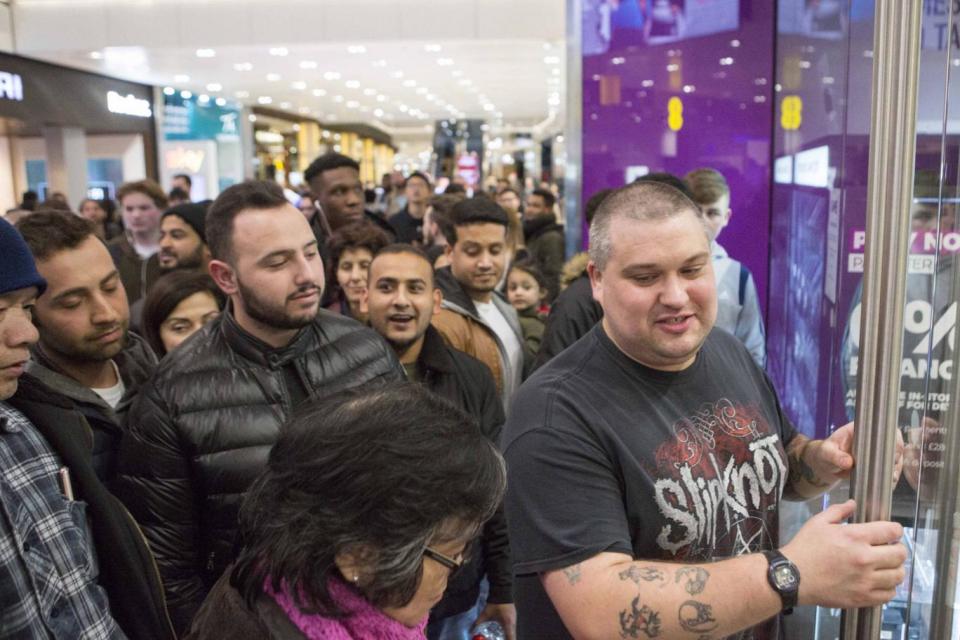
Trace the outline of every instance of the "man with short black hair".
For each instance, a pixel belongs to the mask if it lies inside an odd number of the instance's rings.
[[[404,187],[404,192],[406,199],[406,205],[395,215],[390,220],[391,226],[395,229],[398,241],[412,244],[421,242],[422,238],[423,220],[428,207],[432,193],[432,186],[428,177],[418,170],[407,177]]]
[[[506,212],[489,198],[474,198],[459,202],[453,207],[445,234],[449,243],[445,250],[451,266],[437,270],[437,285],[443,293],[442,310],[433,318],[433,324],[450,345],[480,360],[491,369],[505,407],[509,407],[510,399],[522,381],[529,354],[525,353],[521,327],[515,310],[496,289],[506,269],[507,253],[506,240],[508,221]]]
[[[0,624],[4,638],[137,638],[147,640],[171,640],[175,637],[165,611],[161,586],[149,550],[134,522],[93,471],[88,422],[73,403],[24,371],[39,334],[32,320],[37,298],[45,293],[47,284],[38,271],[25,240],[7,222],[0,220],[0,489]]]
[[[556,199],[553,193],[545,189],[536,189],[528,196],[524,213],[523,222],[526,250],[539,267],[547,283],[548,295],[547,299],[550,303],[559,292],[560,278],[565,258],[565,239],[563,227],[557,223],[554,208]]]
[[[175,190],[180,190],[184,195],[184,202],[190,202],[191,200],[192,180],[190,176],[186,174],[181,173],[173,176],[171,183],[171,193]]]
[[[495,444],[499,444],[504,415],[492,375],[484,364],[463,352],[449,346],[430,323],[434,314],[440,311],[442,294],[435,285],[434,270],[426,254],[414,245],[395,244],[382,249],[370,264],[368,295],[370,324],[393,347],[410,380],[417,381],[477,419],[485,435]],[[476,623],[488,619],[497,619],[513,635],[515,620],[511,589],[512,581],[505,521],[501,509],[486,526],[473,555],[448,585],[443,598],[432,610],[426,634],[430,640],[452,640],[466,637],[466,631]],[[491,586],[486,606],[478,618],[474,610],[484,575]]]
[[[262,469],[284,420],[306,398],[368,383],[402,379],[403,372],[391,350],[377,334],[348,318],[319,309],[325,275],[314,235],[301,212],[287,201],[278,184],[267,181],[247,181],[225,189],[207,211],[205,230],[212,259],[208,271],[229,299],[227,310],[165,357],[134,410],[121,453],[118,483],[121,496],[140,523],[156,555],[176,630],[183,633],[207,592],[232,559],[239,506],[252,481]]]
[[[146,341],[129,330],[129,308],[120,275],[103,242],[95,234],[95,228],[88,220],[67,212],[41,211],[21,221],[17,227],[30,249],[39,271],[48,284],[46,291],[37,299],[33,319],[40,332],[39,341],[33,349],[28,371],[45,385],[74,404],[85,417],[91,428],[94,467],[103,482],[112,483],[116,470],[116,461],[127,415],[140,390],[154,370],[157,360]]]

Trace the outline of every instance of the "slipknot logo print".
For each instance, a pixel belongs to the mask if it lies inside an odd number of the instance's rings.
[[[772,432],[764,417],[754,407],[736,407],[726,398],[715,403],[704,405],[691,416],[680,420],[673,427],[674,439],[661,445],[656,452],[657,475],[659,479],[655,482],[655,500],[666,522],[657,536],[658,547],[674,555],[709,559],[715,556],[738,555],[766,548],[775,533],[770,529],[777,521],[769,516],[775,510],[787,479],[786,459],[778,435]]]

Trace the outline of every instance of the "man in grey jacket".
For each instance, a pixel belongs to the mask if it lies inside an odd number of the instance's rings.
[[[36,262],[38,270],[48,283],[48,288],[37,300],[34,321],[40,332],[40,339],[33,349],[27,371],[56,393],[70,400],[88,421],[93,433],[94,468],[101,481],[110,485],[116,470],[116,460],[126,415],[141,387],[153,372],[158,360],[143,339],[128,331],[129,311],[126,294],[118,272],[105,245],[95,234],[92,222],[68,212],[43,211],[23,219],[18,226]]]

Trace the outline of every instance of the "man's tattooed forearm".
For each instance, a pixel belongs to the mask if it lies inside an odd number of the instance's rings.
[[[804,455],[808,447],[813,441],[806,440],[791,451],[788,456],[789,464],[788,483],[796,490],[801,482],[817,489],[823,489],[831,486],[831,483],[820,478],[814,469],[804,460]]]
[[[639,567],[631,564],[628,568],[618,574],[621,581],[630,580],[639,586],[641,581],[648,582],[666,582],[666,577],[664,572],[654,567]]]
[[[563,572],[571,586],[579,582],[581,578],[581,564],[577,564],[563,569]]]
[[[676,572],[675,582],[679,583],[682,579],[686,580],[684,587],[687,592],[691,595],[698,595],[704,590],[709,576],[709,572],[701,567],[683,567]]]
[[[678,620],[680,627],[686,631],[694,633],[706,633],[712,631],[717,628],[719,624],[713,615],[712,606],[693,600],[689,600],[681,604],[678,613]]]
[[[654,611],[645,605],[640,606],[640,599],[638,595],[632,600],[630,608],[622,610],[619,615],[620,625],[620,638],[631,638],[636,639],[644,636],[648,638],[659,637],[661,629],[661,620],[658,612]]]

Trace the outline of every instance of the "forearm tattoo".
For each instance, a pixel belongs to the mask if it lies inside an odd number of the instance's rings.
[[[575,585],[580,581],[581,577],[581,564],[577,564],[563,569],[563,572],[567,579],[570,585]]]
[[[683,580],[685,580],[684,588],[689,595],[696,595],[702,593],[706,586],[707,581],[709,577],[709,572],[701,567],[683,567],[676,572],[675,582],[679,583]]]
[[[666,578],[664,572],[654,567],[641,567],[631,564],[628,568],[618,574],[621,581],[632,580],[638,587],[642,582],[657,582],[666,583]]]
[[[651,638],[660,636],[661,624],[659,613],[645,605],[641,606],[639,595],[632,600],[630,608],[622,610],[619,614],[621,638],[639,638],[644,637]]]
[[[812,441],[806,440],[798,446],[794,448],[788,453],[789,467],[788,483],[793,490],[794,494],[800,495],[799,489],[800,483],[805,483],[809,486],[819,490],[827,488],[831,486],[831,482],[821,479],[813,468],[808,464],[804,458],[804,454]]]
[[[678,614],[678,620],[680,627],[686,631],[694,633],[707,633],[717,628],[719,624],[713,615],[712,606],[693,600],[688,600],[680,606]]]

